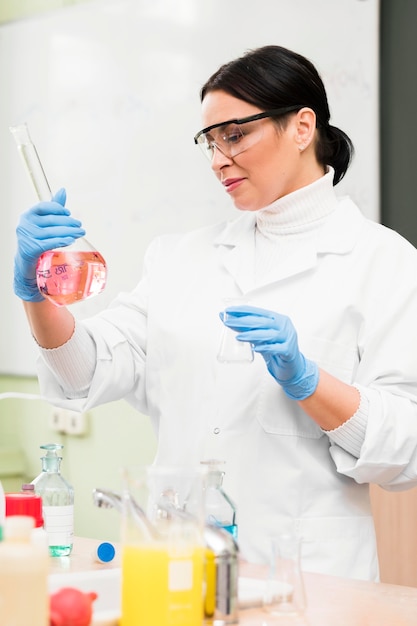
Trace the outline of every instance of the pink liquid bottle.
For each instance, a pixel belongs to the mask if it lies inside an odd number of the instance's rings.
[[[36,271],[37,283],[39,289],[43,296],[58,306],[68,305],[97,295],[105,288],[107,276],[107,267],[104,258],[85,238],[79,238],[71,245],[46,251],[39,258]],[[39,200],[51,201],[52,195],[51,190],[36,149],[29,135],[27,124],[9,127],[16,141],[18,149],[34,187]]]

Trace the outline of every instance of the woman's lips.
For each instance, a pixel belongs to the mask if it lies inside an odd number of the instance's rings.
[[[230,178],[223,181],[222,182],[227,192],[229,193],[233,191],[243,182],[244,178]]]

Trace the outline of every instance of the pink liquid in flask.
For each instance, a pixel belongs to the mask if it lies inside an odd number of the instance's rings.
[[[37,268],[37,283],[41,294],[58,306],[69,305],[96,295],[102,291],[106,284],[107,273],[106,262],[99,252],[93,249],[87,250],[76,250],[71,247],[63,248],[48,251],[42,254],[38,261]]]

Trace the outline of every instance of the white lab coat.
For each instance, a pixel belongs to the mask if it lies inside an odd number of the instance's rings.
[[[395,232],[365,219],[350,199],[335,200],[339,207],[324,221],[319,236],[303,244],[298,254],[273,271],[261,285],[254,285],[254,213],[243,213],[234,222],[202,229],[185,235],[166,236],[156,239],[147,251],[144,277],[132,294],[122,294],[113,306],[85,325],[97,344],[97,368],[87,399],[68,400],[46,364],[41,359],[39,372],[42,390],[51,402],[79,410],[122,397],[150,417],[158,434],[157,462],[181,463],[213,458],[226,460],[225,488],[237,505],[241,555],[252,561],[265,561],[269,552],[269,538],[283,528],[295,528],[303,536],[303,567],[309,570],[357,578],[378,579],[374,528],[370,510],[368,482],[375,482],[393,490],[417,485],[417,251]],[[252,304],[288,315],[297,329],[300,347],[306,357],[347,383],[355,383],[369,404],[364,430],[355,427],[355,418],[335,431],[326,434],[282,390],[268,372],[260,354],[251,364],[225,365],[215,359],[223,326],[218,316],[223,298],[246,294]]]

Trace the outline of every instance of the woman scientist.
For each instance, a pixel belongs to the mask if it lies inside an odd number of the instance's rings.
[[[295,528],[303,537],[303,568],[348,577],[377,580],[378,566],[368,484],[372,482],[394,491],[417,485],[417,251],[398,234],[365,218],[349,198],[337,198],[334,188],[347,171],[352,153],[351,140],[331,124],[325,88],[314,66],[306,58],[279,46],[265,46],[221,67],[201,89],[203,129],[195,135],[221,185],[241,213],[235,220],[186,234],[156,238],[147,251],[143,278],[131,293],[123,293],[109,308],[91,319],[76,322],[70,312],[45,300],[36,288],[35,268],[38,257],[45,250],[71,243],[85,232],[65,207],[65,191],[58,192],[52,202],[41,202],[22,215],[17,231],[18,246],[15,264],[15,293],[22,299],[34,337],[40,346],[39,377],[43,394],[51,403],[79,411],[122,398],[150,417],[158,436],[156,463],[173,464],[215,458],[227,461],[227,490],[238,506],[240,554],[250,561],[263,561],[269,552],[269,538],[281,527]],[[232,308],[226,322],[256,352],[253,363],[226,366],[215,359],[223,326],[219,317],[224,297],[243,297],[250,303]]]

